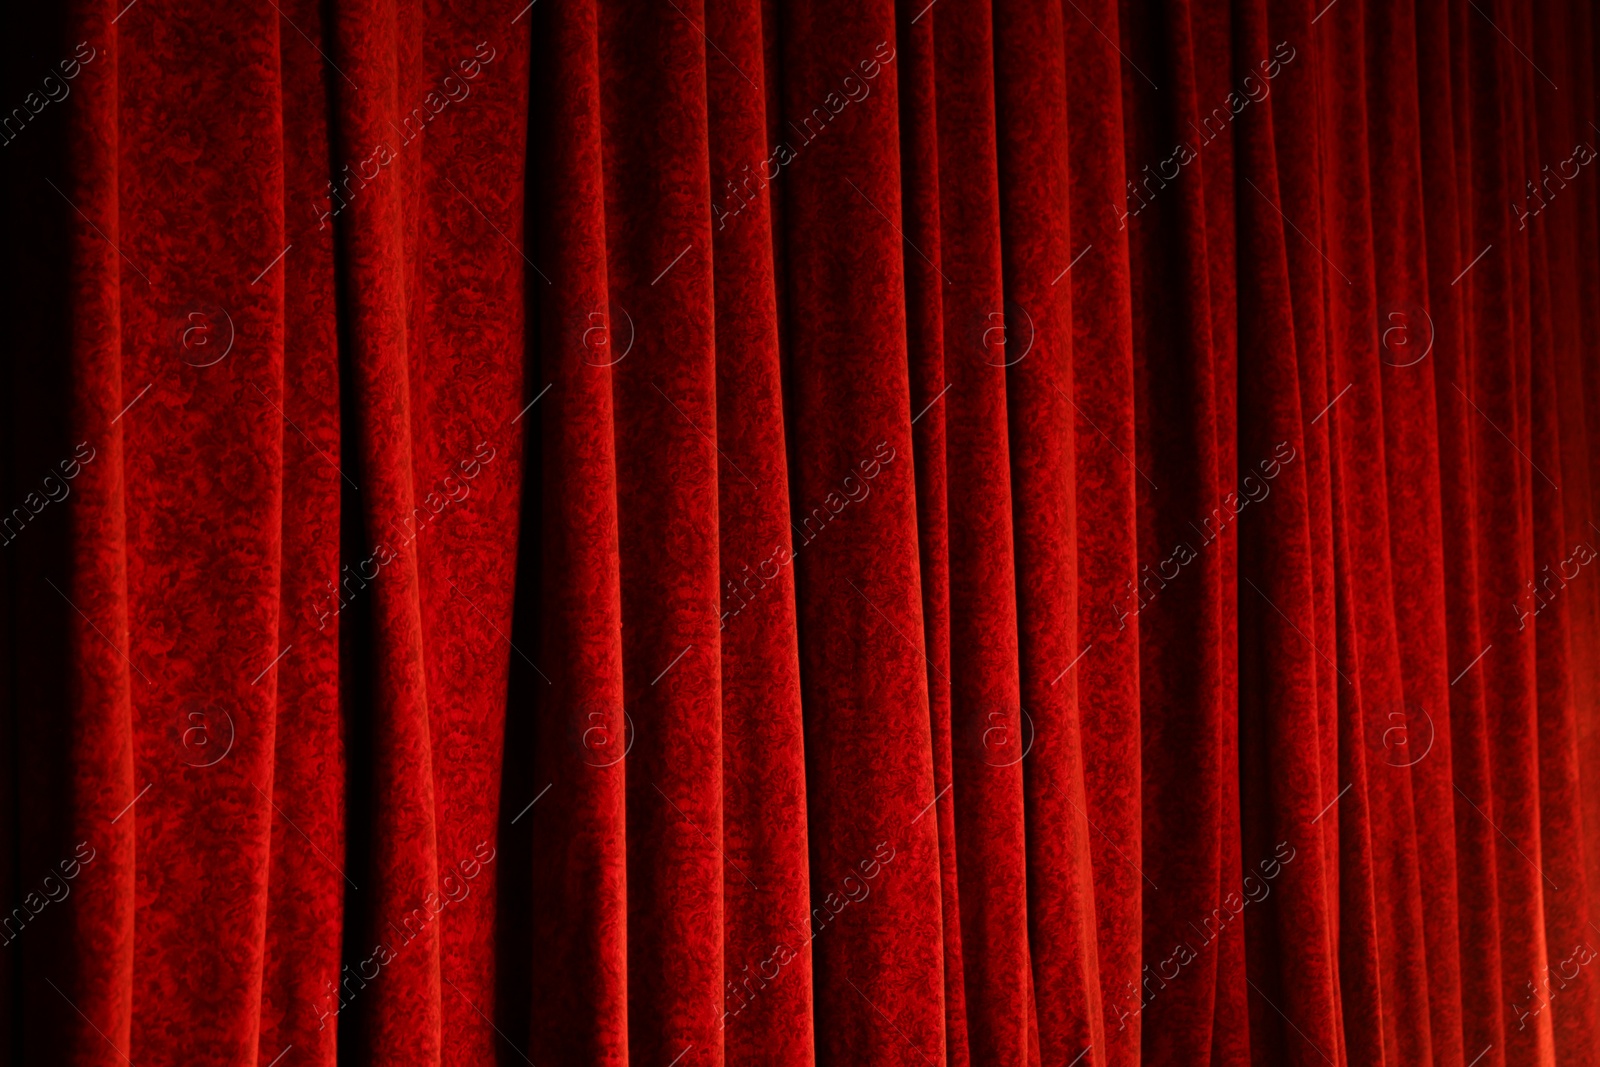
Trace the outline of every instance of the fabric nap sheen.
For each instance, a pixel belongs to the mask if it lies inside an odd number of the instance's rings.
[[[873,1067],[1511,1067],[1600,1063],[1600,429],[1600,25],[1588,0],[534,0],[71,1],[13,11],[0,65],[5,454],[0,479],[4,670],[0,813],[0,1065]]]

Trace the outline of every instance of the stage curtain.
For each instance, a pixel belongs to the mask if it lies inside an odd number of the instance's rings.
[[[1587,0],[426,0],[73,0],[12,11],[0,77],[4,362],[0,818],[0,1065],[312,1065],[1513,1067],[1600,1062],[1600,176],[1595,15]]]

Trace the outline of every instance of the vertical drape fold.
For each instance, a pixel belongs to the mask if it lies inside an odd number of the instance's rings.
[[[123,0],[26,11],[0,65],[7,324],[0,524],[5,758],[0,759],[0,1063],[808,1065],[1585,1065],[1600,1055],[1600,765],[1596,465],[1600,460],[1600,209],[1595,17],[1587,0],[795,0],[312,2],[206,8],[186,0]]]

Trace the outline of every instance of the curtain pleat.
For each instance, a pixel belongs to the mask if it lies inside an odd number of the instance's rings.
[[[7,323],[0,544],[5,648],[0,804],[0,1063],[263,1065],[1232,1065],[1504,1067],[1600,1058],[1600,516],[1600,211],[1595,16],[1585,0],[1065,0],[273,2],[214,8],[179,0],[78,0],[18,14],[0,73]]]

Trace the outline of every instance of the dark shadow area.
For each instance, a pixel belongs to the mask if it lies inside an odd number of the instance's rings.
[[[74,1012],[64,998],[78,986],[69,951],[75,892],[42,903],[45,878],[73,855],[71,765],[69,605],[66,598],[74,489],[59,465],[74,455],[69,435],[71,315],[67,302],[70,237],[83,224],[65,198],[68,116],[79,86],[61,76],[60,63],[71,59],[76,42],[67,41],[65,8],[47,4],[11,9],[0,45],[0,197],[0,270],[5,271],[0,319],[6,342],[0,365],[0,433],[5,441],[0,467],[0,635],[5,652],[0,659],[0,999],[7,1017],[0,1031],[0,1065],[55,1062],[62,1054],[62,1035]]]
[[[373,895],[354,887],[374,885],[372,848],[377,804],[374,765],[374,648],[373,595],[353,595],[339,614],[339,686],[346,779],[344,831],[346,876],[339,985],[331,1000],[336,1007],[348,997],[343,976],[358,973],[361,964],[370,954],[378,932]],[[335,219],[335,279],[340,397],[340,461],[348,477],[341,481],[340,575],[344,566],[373,556],[357,486],[365,480],[359,434],[360,416],[351,336],[347,230]],[[364,1024],[371,997],[356,996],[338,1015],[338,1063],[355,1065],[372,1063]],[[330,174],[337,172],[338,111],[331,86],[328,97]],[[325,26],[332,14],[324,4]]]
[[[546,784],[536,779],[537,723],[548,682],[521,654],[537,655],[541,647],[543,448],[544,404],[534,404],[519,421],[523,434],[521,499],[508,692],[502,769],[496,891],[496,986],[495,1025],[501,1030],[497,1061],[505,1067],[520,1067],[528,1063],[529,1023],[533,993],[533,863],[533,833],[540,795]],[[549,107],[543,105],[558,88],[550,83],[548,50],[550,6],[533,5],[528,21],[531,38],[525,213],[525,242],[536,250],[547,246],[542,206],[549,201],[542,161],[549,159]],[[524,403],[538,395],[551,378],[543,371],[547,347],[541,343],[546,282],[531,270],[525,277],[527,322]]]

